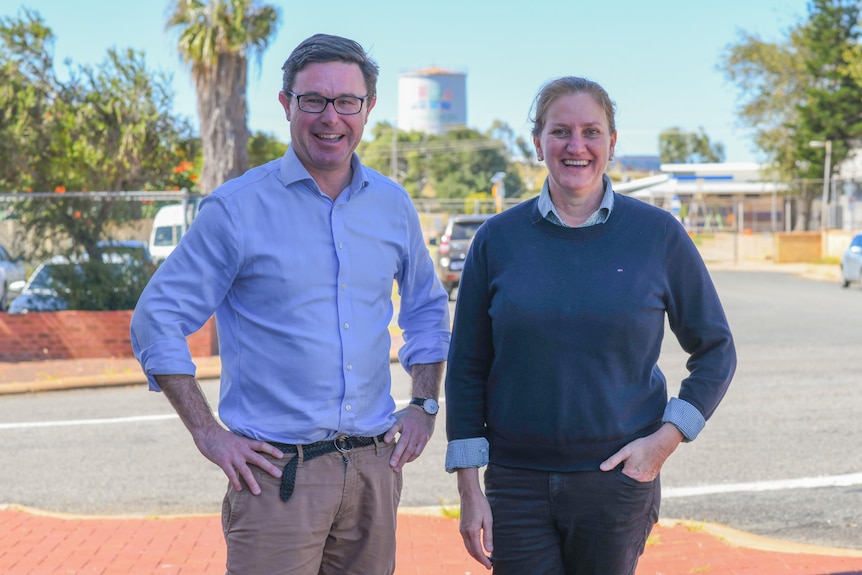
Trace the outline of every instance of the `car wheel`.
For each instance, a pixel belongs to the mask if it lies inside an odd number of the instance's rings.
[[[849,286],[850,282],[847,278],[844,270],[842,266],[841,273],[841,279],[842,277],[841,286],[842,288],[846,288]]]

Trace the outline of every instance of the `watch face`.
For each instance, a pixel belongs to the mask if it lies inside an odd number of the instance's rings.
[[[430,415],[434,415],[439,411],[439,406],[436,400],[432,398],[429,398],[424,401],[423,409]]]

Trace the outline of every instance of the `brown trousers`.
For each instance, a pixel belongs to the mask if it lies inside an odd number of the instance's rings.
[[[256,467],[252,467],[262,492],[256,497],[247,489],[238,492],[229,486],[223,505],[222,520],[227,549],[227,575],[390,575],[394,572],[396,515],[402,487],[402,476],[391,469],[389,461],[395,445],[378,444],[354,449],[347,453],[334,452],[299,464],[294,492],[288,502],[282,502],[279,497],[280,481]],[[269,458],[276,466],[283,467],[294,454],[280,460]]]

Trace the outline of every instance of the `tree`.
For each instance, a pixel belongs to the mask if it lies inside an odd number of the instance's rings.
[[[521,136],[516,136],[514,130],[506,123],[496,119],[492,124],[488,134],[490,138],[503,142],[510,154],[520,156],[524,161],[531,162],[535,160],[535,151],[531,142],[525,139]]]
[[[373,139],[369,141],[362,140],[356,152],[368,166],[392,178],[402,184],[411,196],[415,198],[421,197],[429,181],[426,164],[427,156],[426,146],[429,137],[418,131],[400,131],[387,122],[381,122],[374,125],[371,130]],[[395,160],[395,167],[393,168],[393,156]]]
[[[246,89],[249,56],[259,59],[277,28],[278,10],[273,6],[262,4],[256,0],[174,0],[166,28],[179,30],[178,50],[182,60],[190,69],[196,92],[203,154],[203,168],[201,178],[201,190],[207,194],[225,181],[240,175],[248,168],[247,144],[248,140]]]
[[[505,143],[472,129],[462,128],[451,130],[441,135],[433,135],[415,131],[407,132],[394,130],[397,164],[394,173],[392,168],[394,127],[383,121],[372,128],[373,141],[362,141],[357,152],[367,165],[385,174],[392,176],[404,186],[413,198],[429,194],[439,198],[464,198],[483,193],[490,194],[491,187],[490,178],[497,172],[506,172],[505,186],[508,197],[518,197],[523,190],[523,183],[517,171],[512,170]]]
[[[858,145],[861,131],[859,105],[862,100],[861,75],[854,74],[859,57],[859,2],[845,0],[811,0],[808,19],[790,30],[785,40],[777,43],[764,42],[756,36],[743,33],[737,43],[729,46],[722,58],[721,66],[730,81],[737,83],[742,102],[737,112],[741,121],[755,129],[755,143],[773,163],[778,178],[793,182],[799,178],[821,179],[825,151],[809,146],[811,140],[832,140],[832,169],[847,157],[848,150]],[[795,229],[808,229],[811,220],[812,202],[818,192],[817,187],[802,185],[798,192],[800,201]]]
[[[57,254],[76,258],[83,255],[96,266],[102,264],[100,240],[107,239],[117,226],[139,216],[140,206],[119,198],[87,195],[91,192],[163,189],[170,183],[173,167],[191,151],[191,129],[187,122],[172,115],[172,96],[166,76],[148,71],[141,53],[111,50],[101,65],[70,67],[68,81],[62,82],[55,75],[52,52],[53,34],[36,12],[25,10],[21,18],[0,18],[0,152],[5,160],[0,163],[0,192],[15,192],[21,198],[12,204],[13,217],[20,222],[20,235],[35,240],[25,245],[24,255],[34,260]],[[30,192],[55,192],[48,200]]]
[[[505,186],[507,197],[515,197],[519,195],[522,187],[519,176],[509,169],[508,157],[503,143],[471,129],[464,128],[450,131],[446,134],[446,144],[441,153],[430,155],[428,162],[428,168],[438,198],[463,198],[475,193],[491,190],[491,178],[498,172],[506,172]]]
[[[4,160],[0,164],[0,190],[7,191],[31,188],[39,185],[39,166],[32,161],[40,158],[39,151],[51,144],[47,128],[56,107],[63,104],[53,72],[53,60],[51,54],[53,34],[36,13],[26,9],[20,19],[0,18],[0,116],[0,154]]]
[[[702,127],[696,132],[686,132],[676,127],[662,131],[659,135],[659,144],[660,158],[663,163],[687,163],[720,162],[724,161],[724,146],[720,143],[712,144],[708,136]]]
[[[258,166],[280,157],[284,154],[288,145],[280,141],[273,135],[258,131],[252,134],[248,143],[249,166],[253,167]]]

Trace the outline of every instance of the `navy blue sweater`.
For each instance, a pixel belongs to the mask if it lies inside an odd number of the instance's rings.
[[[708,419],[724,396],[736,366],[736,355],[729,326],[707,269],[686,231],[669,213],[618,193],[607,223],[583,228],[566,228],[549,223],[539,213],[535,200],[527,201],[488,220],[477,233],[466,261],[459,290],[446,376],[447,436],[451,440],[486,437],[492,464],[555,471],[592,470],[628,442],[658,430],[668,400],[665,378],[657,366],[665,327],[665,317],[683,349],[690,354],[687,376],[678,395]]]

